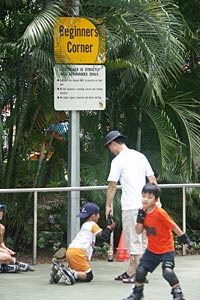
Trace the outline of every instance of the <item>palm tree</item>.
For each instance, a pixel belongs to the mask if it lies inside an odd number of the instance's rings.
[[[1,19],[0,22],[1,29],[0,52],[1,57],[0,80],[1,109],[4,111],[5,107],[9,107],[9,115],[1,120],[3,126],[1,126],[1,153],[0,157],[1,173],[1,187],[6,188],[17,187],[26,185],[26,181],[29,173],[29,157],[32,150],[39,150],[46,141],[50,144],[46,154],[47,157],[55,132],[54,130],[52,137],[45,136],[45,129],[51,124],[55,114],[53,107],[53,67],[54,63],[53,52],[53,28],[55,17],[61,13],[64,6],[62,1],[33,1],[29,0],[25,1],[3,0],[0,4]],[[14,237],[15,245],[24,230],[24,238],[31,235],[31,228],[27,223],[27,218],[31,218],[30,211],[31,202],[21,195],[12,194],[14,195],[3,195],[4,201],[9,198],[9,211],[12,221],[9,219],[8,230],[8,235],[12,228],[18,228],[10,235]],[[39,171],[35,181],[36,186],[41,184],[41,171],[45,169],[39,164]],[[7,142],[3,141],[2,136],[7,131]],[[43,158],[43,166],[47,163]]]
[[[194,173],[194,159],[199,153],[198,141],[199,131],[199,116],[196,112],[198,103],[189,96],[180,96],[180,92],[170,97],[169,91],[177,91],[177,81],[183,77],[182,67],[185,62],[185,54],[188,37],[194,41],[186,23],[179,10],[173,1],[105,0],[80,0],[80,15],[95,19],[102,18],[106,25],[107,53],[107,107],[105,111],[97,112],[82,112],[81,117],[81,128],[83,135],[81,142],[81,159],[84,164],[82,169],[81,184],[106,184],[106,175],[108,171],[110,158],[107,152],[103,152],[104,137],[109,129],[118,129],[128,134],[128,144],[146,153],[160,177],[178,170],[175,174],[180,174],[180,167],[183,180],[187,179],[188,168],[193,171],[189,173],[188,180]],[[53,103],[53,67],[54,63],[53,52],[53,28],[55,17],[67,13],[66,5],[71,5],[72,1],[53,0],[49,1],[30,1],[2,0],[0,3],[1,25],[0,55],[1,53],[0,81],[1,109],[10,104],[11,115],[1,127],[1,133],[8,128],[8,148],[0,153],[0,166],[5,166],[1,169],[2,175],[2,187],[14,187],[24,183],[19,180],[26,174],[28,167],[28,155],[32,149],[37,147],[46,141],[54,144],[54,138],[49,138],[44,133],[44,129],[50,125],[54,116]],[[44,159],[38,170],[38,179],[34,182],[36,186],[42,183],[41,173],[45,173],[46,162]],[[101,192],[96,198],[103,199],[106,194]],[[26,203],[24,211],[26,213],[30,204]],[[173,156],[179,154],[175,162]],[[195,39],[195,50],[198,43]]]
[[[107,108],[104,113],[99,113],[101,132],[105,135],[108,129],[118,129],[128,134],[128,143],[145,153],[150,159],[160,179],[165,178],[167,172],[171,174],[170,163],[173,162],[175,171],[180,162],[184,171],[180,180],[190,180],[194,174],[194,158],[200,155],[198,144],[199,128],[199,116],[195,112],[195,108],[199,105],[191,97],[184,95],[176,95],[170,98],[167,90],[174,90],[178,80],[183,78],[183,68],[188,36],[193,37],[182,15],[172,1],[128,1],[111,1],[95,1],[94,11],[91,5],[91,1],[83,1],[83,12],[91,15],[96,18],[100,17],[101,12],[97,8],[98,4],[107,12],[103,15],[107,30]],[[91,133],[91,128],[87,131],[84,126],[86,134]],[[179,158],[175,160],[177,153]]]

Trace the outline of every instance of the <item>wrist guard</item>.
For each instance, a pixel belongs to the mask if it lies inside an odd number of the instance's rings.
[[[102,239],[106,242],[109,242],[112,231],[112,229],[108,228],[107,226],[106,228],[102,230],[102,237],[101,235]]]
[[[184,234],[180,236],[179,239],[183,244],[187,244],[189,249],[191,249],[193,246],[193,244],[189,238],[186,234]]]
[[[143,224],[146,213],[145,213],[144,209],[140,209],[138,210],[137,221],[136,219],[137,223],[139,223]]]

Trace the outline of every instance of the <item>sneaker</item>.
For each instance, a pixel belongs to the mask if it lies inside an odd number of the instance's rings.
[[[130,277],[129,276],[127,272],[124,272],[124,273],[115,277],[115,280],[122,281],[124,280],[122,279],[126,279]]]
[[[16,264],[19,268],[20,271],[25,271],[23,272],[30,271],[34,271],[34,270],[29,264],[21,262],[17,262],[17,264]]]

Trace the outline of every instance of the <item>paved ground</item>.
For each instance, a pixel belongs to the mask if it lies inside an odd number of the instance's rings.
[[[50,264],[37,264],[35,267],[35,272],[11,274],[0,274],[0,300],[63,300],[80,300],[120,300],[124,297],[129,295],[131,290],[131,284],[126,284],[113,280],[114,276],[123,272],[127,269],[128,262],[118,262],[96,261],[91,263],[95,277],[93,281],[89,283],[77,283],[72,286],[67,286],[62,283],[56,284],[49,284]],[[199,281],[200,269],[200,256],[181,256],[176,258],[176,273],[181,281],[186,300],[200,300],[200,285]],[[170,288],[165,280],[161,277],[161,267],[159,266],[153,274],[149,274],[148,278],[150,282],[149,284],[145,284],[145,300],[168,300],[172,299],[170,292]]]

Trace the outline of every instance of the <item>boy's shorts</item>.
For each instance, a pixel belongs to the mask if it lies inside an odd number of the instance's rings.
[[[87,273],[91,271],[91,268],[89,264],[88,263],[88,259],[84,250],[77,248],[68,248],[66,252],[66,258],[68,263],[70,267],[76,271],[82,272],[86,272]]]
[[[133,209],[131,210],[126,210],[122,211],[122,224],[124,235],[125,242],[127,250],[130,256],[131,255],[142,255],[147,245],[147,239],[145,230],[144,232],[138,235],[136,232],[135,228],[138,211],[138,209]]]
[[[143,266],[145,270],[152,273],[161,262],[163,263],[166,262],[172,262],[173,268],[175,267],[174,256],[175,258],[175,251],[163,253],[164,254],[157,254],[150,252],[147,248],[144,253],[140,259],[139,266]]]

